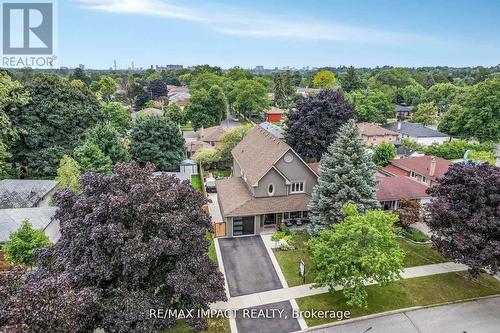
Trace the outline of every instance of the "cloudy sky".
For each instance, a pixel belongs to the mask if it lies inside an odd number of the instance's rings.
[[[286,66],[330,66],[349,65],[374,67],[378,65],[411,66],[444,65],[457,66],[480,65],[490,66],[500,63],[500,1],[440,0],[399,1],[383,0],[242,0],[60,0],[58,4],[58,49],[59,65],[72,67],[81,63],[90,68],[109,68],[116,59],[119,68],[127,68],[133,60],[136,66],[148,67],[152,65],[175,64],[193,65],[206,63],[226,68],[234,66],[249,68],[259,65],[272,68]]]

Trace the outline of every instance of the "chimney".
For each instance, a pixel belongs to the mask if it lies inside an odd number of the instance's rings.
[[[434,176],[436,167],[436,160],[435,156],[431,156],[431,158],[429,170],[429,176],[432,177]]]
[[[202,126],[200,130],[200,137],[201,139],[204,135],[204,127]]]

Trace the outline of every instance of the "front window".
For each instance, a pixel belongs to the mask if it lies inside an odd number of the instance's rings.
[[[428,178],[424,176],[422,178],[422,182],[425,183],[429,182],[428,181]]]
[[[304,192],[304,182],[293,182],[291,185],[291,193],[299,193]]]
[[[396,205],[396,201],[386,201],[382,202],[383,211],[384,210],[394,210]]]

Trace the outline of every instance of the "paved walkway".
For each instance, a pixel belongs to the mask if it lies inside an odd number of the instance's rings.
[[[218,202],[218,197],[216,193],[208,193],[208,198],[210,201],[208,204],[209,213],[211,217],[212,222],[216,223],[223,222],[222,214],[221,214]]]
[[[235,310],[290,300],[303,297],[315,295],[329,292],[329,287],[317,288],[312,288],[313,284],[308,284],[299,286],[268,291],[230,298],[227,302],[219,302],[212,304],[212,308],[221,309],[231,309]],[[467,266],[450,262],[450,263],[433,264],[408,268],[404,269],[401,275],[404,279],[461,271],[467,270]],[[373,281],[364,283],[367,285],[376,284],[376,282]],[[336,286],[335,290],[341,290],[342,286]]]
[[[339,324],[334,324],[324,327],[312,328],[307,332],[328,333],[359,333],[363,332],[376,333],[460,333],[464,332],[477,333],[495,333],[499,332],[500,324],[500,297],[495,297],[462,303],[446,305],[428,308],[406,311],[399,313],[380,316],[368,319],[357,319]]]

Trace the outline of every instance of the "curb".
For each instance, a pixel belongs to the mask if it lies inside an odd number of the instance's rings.
[[[449,305],[454,304],[471,302],[485,299],[496,298],[500,298],[500,294],[495,294],[497,295],[492,295],[465,299],[428,305],[411,307],[393,310],[350,319],[329,323],[324,324],[311,327],[305,330],[299,331],[300,332],[312,332],[316,330],[337,326],[345,324],[358,322],[360,321],[382,317],[400,313],[411,312],[417,310],[426,309],[441,306]]]

